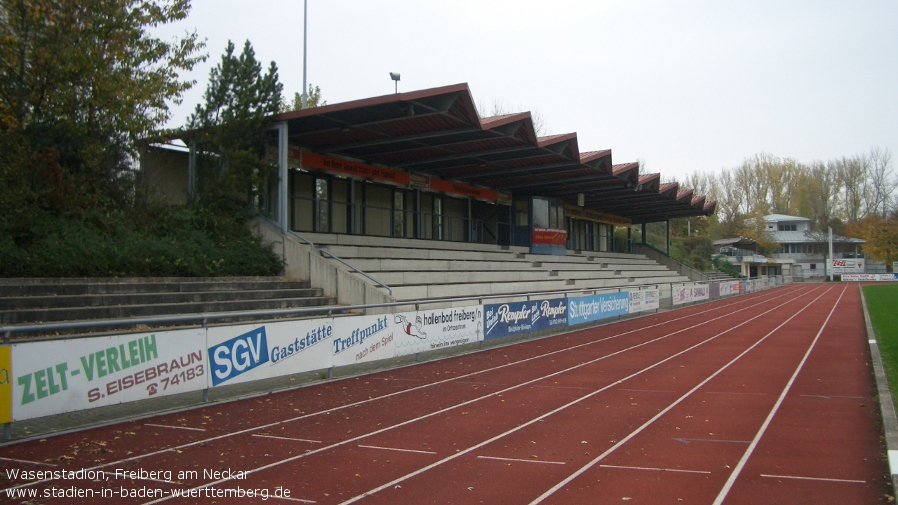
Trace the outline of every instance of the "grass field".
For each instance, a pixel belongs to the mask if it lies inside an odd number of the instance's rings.
[[[894,401],[898,399],[898,284],[883,284],[864,287],[863,292],[876,336],[885,371],[888,377],[889,387]]]

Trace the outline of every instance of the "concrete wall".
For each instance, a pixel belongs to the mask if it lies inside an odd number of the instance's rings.
[[[266,220],[256,219],[253,223],[254,230],[264,243],[273,245],[273,251],[281,257],[285,264],[283,273],[288,279],[308,280],[313,287],[321,288],[325,295],[335,297],[340,304],[351,305],[361,305],[387,303],[395,301],[384,289],[371,285],[351,274],[348,268],[338,262],[320,255],[317,249],[305,243],[294,234],[283,235],[279,229]],[[373,314],[390,312],[390,309],[368,309],[368,313]]]
[[[140,180],[148,201],[173,205],[185,205],[188,201],[188,153],[150,147],[145,147],[141,152],[141,167]]]

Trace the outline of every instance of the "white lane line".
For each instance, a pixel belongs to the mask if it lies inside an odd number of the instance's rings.
[[[58,465],[49,463],[25,460],[16,459],[12,458],[0,457],[0,461],[6,461],[25,464],[37,465],[41,465],[54,467]]]
[[[772,421],[803,367],[839,304],[847,288],[847,285],[843,290],[827,317],[824,321],[812,342],[787,383],[773,407],[740,460],[731,473],[724,486],[719,493],[713,504],[718,505],[722,504],[755,449]]]
[[[711,439],[702,439],[680,438],[673,438],[674,441],[680,442],[686,445],[692,442],[724,443],[748,444],[752,441],[747,440],[743,441],[739,440],[733,440]]]
[[[725,392],[709,391],[704,394],[709,394],[732,395],[739,395],[760,396],[767,396],[767,393],[760,393],[738,392]]]
[[[543,420],[574,405],[615,387],[628,380],[678,357],[744,325],[769,313],[782,308],[793,301],[798,300],[797,297],[746,320],[692,346],[618,380],[606,386],[563,405],[493,437],[438,461],[342,502],[340,505],[348,505],[407,480],[454,459],[460,457]],[[608,357],[613,356],[675,334],[690,330],[705,322],[670,333],[665,336],[639,344],[630,348],[624,349],[592,361],[597,362]],[[637,433],[633,433],[604,454],[592,462],[587,466],[592,466],[626,441],[633,437]],[[688,393],[643,426],[640,431],[678,403],[684,400]],[[831,289],[830,288],[813,300],[801,310],[809,306]],[[556,490],[554,488],[538,499],[540,501]],[[780,326],[784,325],[801,311],[799,311]],[[768,337],[765,336],[751,348],[755,346]],[[588,362],[571,368],[573,369],[592,362]],[[553,376],[565,371],[559,371],[549,376]],[[749,353],[750,348],[741,354]],[[726,316],[721,316],[710,321],[715,320]],[[704,382],[711,381],[709,377]],[[297,459],[302,456],[298,456],[291,459]],[[556,486],[561,487],[564,482]],[[701,384],[692,391],[699,388]],[[583,468],[581,473],[587,469]]]
[[[363,448],[383,450],[402,452],[412,453],[427,454],[437,454],[436,452],[430,451],[415,450],[398,448],[382,447],[378,446],[362,445],[358,445],[358,447]]]
[[[537,385],[533,385],[532,388],[556,389],[568,389],[583,390],[587,390],[591,388],[582,387],[568,386],[551,386]]]
[[[849,396],[827,395],[799,395],[799,397],[811,398],[830,399],[864,399],[860,396]]]
[[[84,470],[95,470],[131,462],[200,445],[282,425],[358,406],[436,386],[460,379],[507,368],[557,354],[604,342],[646,330],[711,312],[727,309],[747,303],[758,302],[686,329],[693,328],[781,298],[787,297],[802,289],[797,288],[772,296],[765,292],[756,296],[750,295],[745,298],[733,299],[731,303],[720,304],[698,312],[691,312],[685,315],[609,336],[508,363],[458,376],[437,381],[335,407],[319,411],[236,431],[154,451],[100,464]],[[0,492],[31,486],[54,480],[47,478],[10,487]],[[415,381],[414,379],[392,378],[374,378],[382,380]],[[481,398],[493,397],[497,393],[491,393]],[[816,286],[811,292],[821,288]],[[797,298],[785,302],[790,303]],[[577,330],[573,333],[586,330]]]
[[[252,437],[264,438],[268,438],[282,440],[303,442],[314,443],[322,443],[322,441],[297,438],[285,437],[276,436],[260,434],[253,434]]]
[[[844,483],[851,483],[866,484],[866,481],[861,480],[841,479],[827,478],[823,478],[800,476],[775,475],[765,474],[760,474],[761,477],[769,478],[784,479],[809,480],[812,481],[837,482]]]
[[[162,428],[175,429],[206,432],[206,429],[193,428],[180,426],[166,425],[146,423],[145,422],[144,426],[158,427]]]
[[[314,504],[318,502],[315,501],[289,497],[280,496],[276,496],[270,495],[269,498],[272,499],[276,499],[300,503]],[[265,500],[265,498],[262,499]]]
[[[707,474],[711,474],[711,471],[688,470],[680,469],[658,468],[648,467],[624,466],[612,465],[603,465],[598,466],[605,468],[626,469],[639,470],[654,471],[671,472],[684,473]]]
[[[501,457],[481,456],[478,456],[478,459],[484,459],[515,462],[532,463],[563,465],[566,463],[564,462],[547,461],[543,460],[529,459],[505,458]]]
[[[630,350],[642,347],[751,308],[764,302],[754,304],[705,321],[597,358],[529,381],[470,400],[362,435],[336,443],[330,446],[314,450],[247,471],[244,474],[250,474],[262,471],[340,446],[351,443],[423,420],[476,402],[489,397],[498,396],[506,392],[532,384],[626,352]],[[606,386],[496,436],[415,471],[343,502],[342,505],[349,504],[388,488],[415,476],[482,447],[544,419],[571,406],[607,390],[615,387],[627,380],[677,357],[712,340],[771,312],[780,309],[800,298],[796,297],[785,302],[684,350]],[[197,486],[194,490],[212,486],[216,486],[231,479],[227,478]],[[151,505],[165,501],[170,498],[161,498],[143,505]],[[617,335],[623,335],[636,330]],[[772,297],[769,301],[779,297]]]
[[[702,381],[667,407],[661,411],[603,453],[532,501],[531,505],[540,503],[560,489],[581,475],[629,441],[686,399],[748,353],[758,346],[774,333],[783,327],[833,288],[830,288],[813,300],[742,352],[711,375]],[[728,332],[764,315],[775,309],[771,309],[727,330],[721,334]]]

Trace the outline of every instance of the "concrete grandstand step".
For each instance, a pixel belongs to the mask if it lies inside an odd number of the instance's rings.
[[[266,277],[236,277],[232,278],[122,278],[118,279],[100,278],[20,279],[0,279],[0,297],[29,296],[94,295],[103,294],[192,292],[199,291],[222,291],[268,289],[302,289],[311,287],[307,281],[297,281]]]
[[[247,300],[243,299],[209,302],[172,303],[85,307],[41,308],[18,310],[9,310],[0,312],[0,323],[5,324],[18,324],[105,319],[112,319],[198,313],[266,310],[327,305],[331,300],[325,297],[306,297],[302,298],[287,298],[256,300]]]
[[[298,298],[317,297],[321,295],[320,290],[310,288],[272,290],[232,290],[161,292],[140,292],[109,294],[4,297],[0,298],[0,311],[47,308],[45,307],[64,308],[136,305],[169,304],[239,300],[258,300],[284,298]]]
[[[461,260],[486,260],[493,261],[518,260],[518,254],[502,251],[477,251],[411,248],[385,248],[350,246],[342,246],[338,245],[324,247],[328,252],[345,260],[357,258],[414,259]]]
[[[300,235],[318,246],[333,246],[340,245],[385,248],[413,248],[435,250],[485,251],[492,252],[503,250],[512,253],[529,253],[529,247],[513,246],[499,246],[492,244],[487,244],[467,242],[456,242],[432,240],[354,235],[310,233],[301,233]]]
[[[405,285],[428,284],[450,284],[486,282],[516,282],[550,280],[559,280],[549,272],[538,270],[520,271],[488,270],[457,270],[455,271],[385,271],[377,272],[376,279],[392,287]]]
[[[228,314],[239,312],[315,307],[339,313],[344,311],[332,297],[323,296],[322,290],[310,288],[308,281],[298,281],[268,277],[237,277],[233,278],[139,278],[117,279],[5,279],[0,284],[0,325],[30,325],[48,323],[77,323],[78,329],[63,329],[61,333],[80,333],[130,327],[128,323],[111,327],[104,325],[103,321],[203,314]],[[230,321],[270,319],[274,316],[255,315],[243,317],[229,317]],[[195,323],[164,323],[169,326]]]
[[[574,288],[573,283],[565,280],[547,280],[541,281],[505,282],[485,283],[439,284],[400,286],[393,288],[393,295],[398,300],[408,300],[444,298],[467,296],[481,296],[501,294],[510,294],[547,291],[557,291]]]
[[[400,259],[380,259],[354,258],[347,262],[357,268],[368,273],[384,271],[465,271],[490,270],[529,271],[537,269],[532,262],[524,260],[502,261],[447,260],[432,260],[420,259],[416,260]]]

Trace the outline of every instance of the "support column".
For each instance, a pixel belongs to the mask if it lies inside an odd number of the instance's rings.
[[[670,221],[669,218],[666,222],[666,252],[668,256],[670,256],[671,250],[671,242],[670,225]]]
[[[187,190],[189,199],[192,200],[196,195],[196,143],[195,139],[190,139],[189,142],[188,167],[188,173]]]
[[[282,232],[285,234],[289,231],[288,220],[288,129],[287,122],[282,122],[277,125],[278,135],[278,172],[279,176],[278,187],[278,223],[281,227]],[[302,152],[300,152],[300,164],[302,161]]]

